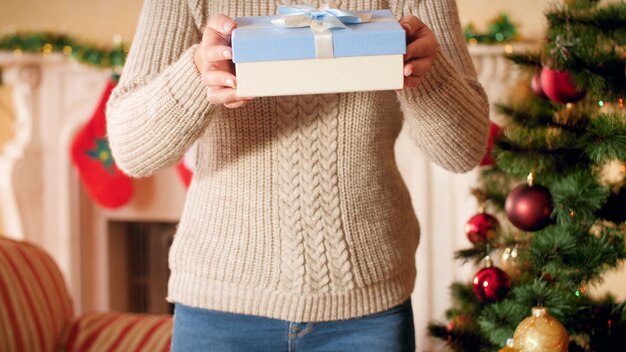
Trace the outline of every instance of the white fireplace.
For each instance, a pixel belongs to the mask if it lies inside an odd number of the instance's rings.
[[[95,309],[123,308],[124,299],[118,296],[119,274],[115,272],[118,261],[110,259],[120,254],[121,245],[110,240],[121,237],[119,224],[163,223],[176,224],[180,215],[186,192],[174,169],[164,170],[153,177],[134,181],[134,197],[129,204],[118,210],[108,210],[95,205],[80,185],[78,174],[71,162],[69,151],[73,137],[92,115],[111,72],[80,65],[59,54],[45,56],[24,54],[17,57],[11,53],[0,53],[3,82],[11,88],[15,113],[15,137],[5,145],[0,154],[0,212],[2,232],[14,238],[27,240],[42,246],[52,255],[64,274],[78,312]]]

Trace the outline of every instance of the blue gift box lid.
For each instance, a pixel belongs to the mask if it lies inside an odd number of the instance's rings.
[[[280,28],[273,25],[270,20],[281,16],[252,16],[234,18],[238,26],[232,33],[233,60],[235,63],[308,59],[316,59],[315,43],[313,30],[309,27],[297,28]],[[390,10],[375,10],[366,12],[372,13],[372,21],[358,24],[347,24],[348,29],[332,29],[333,49],[334,57],[342,57],[405,54],[406,50],[406,32],[395,18]]]

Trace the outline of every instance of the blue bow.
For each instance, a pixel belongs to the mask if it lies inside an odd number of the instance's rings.
[[[347,29],[346,24],[355,24],[369,22],[373,16],[369,13],[362,13],[351,11],[328,8],[328,6],[319,10],[313,7],[304,5],[281,5],[278,9],[279,17],[272,20],[273,24],[279,27],[296,28],[305,27],[309,27],[315,31],[322,32],[336,28],[340,28]]]

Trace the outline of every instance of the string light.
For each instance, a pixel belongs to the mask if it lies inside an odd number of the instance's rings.
[[[18,48],[13,51],[13,55],[16,57],[21,57],[23,53],[21,49]]]
[[[618,101],[620,109],[621,108],[625,107],[624,106],[624,102],[623,98],[619,98]]]
[[[472,23],[471,23],[464,27],[465,38],[470,45],[474,45],[478,43],[499,43],[512,41],[518,39],[518,33],[517,26],[513,23],[510,20],[506,14],[501,14],[493,19],[489,22],[487,31],[483,32],[478,32]]]
[[[508,54],[512,54],[514,50],[513,51],[513,46],[511,44],[507,44],[504,48],[505,53]]]
[[[605,104],[604,101],[600,100],[598,103],[598,104],[600,107],[604,107]]]
[[[52,44],[48,43],[47,43],[43,46],[43,50],[42,50],[44,55],[50,55],[52,53],[53,49],[53,48]]]

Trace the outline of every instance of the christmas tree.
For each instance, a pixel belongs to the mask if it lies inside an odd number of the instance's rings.
[[[493,164],[482,169],[479,183],[474,191],[480,204],[479,213],[468,221],[465,231],[472,246],[454,254],[462,262],[473,262],[482,267],[471,282],[456,282],[450,287],[454,305],[447,311],[448,323],[430,323],[429,334],[445,341],[452,350],[463,351],[621,351],[626,345],[626,304],[609,295],[599,297],[590,295],[588,289],[602,282],[603,274],[622,265],[626,256],[624,239],[626,232],[626,117],[623,100],[626,94],[626,4],[622,1],[605,4],[588,0],[571,0],[551,5],[547,15],[548,28],[545,41],[537,52],[508,54],[508,58],[528,72],[528,82],[534,93],[499,105],[500,112],[507,117],[507,122],[493,140]]]

